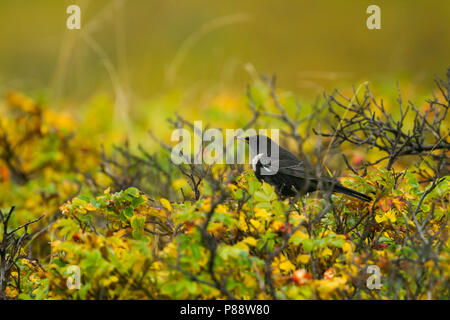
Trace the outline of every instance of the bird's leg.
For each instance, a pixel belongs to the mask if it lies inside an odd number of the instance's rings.
[[[283,189],[285,186],[284,182],[281,186],[277,186],[276,185],[275,190],[281,200],[285,200],[287,197],[283,195]]]
[[[293,186],[290,188],[295,192],[295,196],[292,198],[290,198],[290,205],[292,205],[296,211],[300,212],[300,210],[297,204],[297,203],[301,198],[301,193]]]
[[[295,200],[296,200],[301,196],[301,192],[296,188],[294,187],[296,186],[291,186],[291,190],[295,193]]]

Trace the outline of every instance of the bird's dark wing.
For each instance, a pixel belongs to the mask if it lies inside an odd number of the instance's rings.
[[[297,191],[305,187],[305,191],[312,191],[316,190],[318,181],[317,177],[313,174],[308,174],[304,164],[301,160],[298,161],[289,159],[287,160],[270,160],[270,158],[262,159],[262,171],[265,170],[267,175],[280,173],[292,177],[298,178],[300,184],[298,185],[291,180],[292,185]],[[345,194],[367,202],[371,202],[372,198],[366,195],[343,186],[335,179],[329,176],[322,175],[319,180],[327,186],[328,185],[333,191]]]
[[[262,169],[266,171],[266,174],[271,174],[280,173],[294,177],[305,179],[309,179],[316,180],[317,178],[315,174],[306,170],[304,162],[300,160],[282,159],[284,160],[273,160],[269,158],[262,158]],[[323,175],[319,178],[324,182],[332,183],[333,179],[329,176]]]
[[[274,160],[266,157],[260,159],[262,166],[262,170],[266,172],[266,174],[272,174],[281,173],[287,175],[304,179],[307,175],[305,169],[303,161],[299,160],[299,161],[289,159],[287,160]]]
[[[293,162],[295,161],[289,160],[280,160],[279,162],[278,160],[279,169],[278,167],[279,172],[284,174],[289,175],[294,177],[303,178],[303,179],[307,177],[307,175],[303,161]],[[273,167],[276,167],[277,163],[274,163]]]

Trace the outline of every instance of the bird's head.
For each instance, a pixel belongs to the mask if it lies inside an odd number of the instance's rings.
[[[235,137],[240,140],[245,141],[249,146],[250,151],[251,153],[256,155],[261,153],[265,156],[269,156],[270,157],[273,152],[273,147],[277,147],[278,145],[268,137],[264,135],[258,134],[260,135],[245,136],[247,137],[239,136]]]

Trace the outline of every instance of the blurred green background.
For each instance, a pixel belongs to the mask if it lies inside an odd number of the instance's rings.
[[[23,91],[55,108],[79,108],[101,95],[115,103],[115,116],[119,118],[134,117],[140,122],[138,109],[148,108],[146,115],[157,117],[162,109],[190,114],[192,110],[201,110],[214,103],[211,98],[228,92],[245,99],[245,86],[261,74],[277,74],[279,86],[296,93],[304,100],[312,99],[326,90],[347,88],[367,80],[379,87],[393,87],[397,81],[411,89],[426,92],[433,86],[433,74],[443,74],[450,63],[450,30],[449,25],[450,1],[336,1],[238,0],[217,1],[199,0],[191,1],[159,0],[91,0],[67,1],[45,0],[33,1],[1,0],[0,5],[0,92],[3,96],[9,90]],[[82,11],[82,30],[67,30],[66,25],[66,7],[71,4],[78,4]],[[375,3],[381,7],[381,30],[366,29],[367,6]]]

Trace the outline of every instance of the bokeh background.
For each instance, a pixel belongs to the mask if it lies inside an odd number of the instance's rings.
[[[202,0],[184,1],[129,0],[29,1],[1,0],[0,5],[0,95],[12,90],[23,92],[52,108],[70,110],[75,113],[95,109],[102,115],[110,114],[118,123],[117,128],[129,134],[135,129],[152,127],[164,131],[164,119],[176,111],[191,119],[208,119],[213,122],[226,118],[245,103],[245,86],[263,74],[277,74],[279,87],[294,92],[302,102],[311,101],[322,93],[336,88],[343,90],[367,81],[380,90],[387,88],[395,94],[395,83],[399,82],[407,98],[428,93],[433,84],[433,74],[443,74],[450,61],[450,30],[448,21],[450,2],[441,0],[421,1],[272,1],[268,0],[254,1],[243,0],[215,1]],[[66,7],[71,4],[80,5],[82,12],[82,30],[67,30],[66,25]],[[381,7],[381,30],[366,29],[367,8],[372,3]]]
[[[426,185],[449,173],[445,166],[428,160],[448,158],[448,147],[439,148],[448,136],[449,121],[441,114],[447,101],[434,82],[435,74],[447,80],[439,82],[447,93],[450,61],[450,0],[299,1],[275,0],[0,0],[0,187],[0,210],[11,213],[7,228],[0,227],[0,240],[4,229],[21,236],[25,230],[14,229],[31,223],[32,240],[23,243],[8,235],[3,251],[21,255],[6,273],[7,287],[0,277],[0,298],[18,299],[199,299],[225,298],[151,256],[165,257],[203,279],[210,279],[206,271],[207,256],[216,257],[204,244],[204,235],[211,231],[219,241],[216,263],[217,277],[230,280],[228,289],[239,299],[276,297],[260,280],[267,278],[267,254],[285,241],[291,227],[301,221],[312,221],[284,252],[273,256],[274,285],[284,291],[281,299],[335,298],[378,299],[448,299],[449,259],[447,217],[448,180],[435,188]],[[339,206],[328,207],[322,197],[309,196],[290,222],[285,221],[287,202],[278,201],[269,184],[259,185],[251,170],[225,184],[219,171],[231,172],[231,166],[208,168],[199,174],[175,167],[158,139],[169,145],[172,126],[165,121],[177,114],[188,121],[203,120],[204,127],[238,129],[252,120],[251,101],[262,116],[250,124],[256,128],[287,128],[287,123],[277,119],[282,109],[293,118],[298,103],[302,106],[299,119],[313,115],[311,122],[301,122],[292,138],[279,141],[284,147],[304,153],[323,165],[346,186],[377,199],[369,206],[336,197]],[[398,91],[410,111],[404,122],[402,139],[433,146],[434,150],[415,146],[388,171],[381,159],[400,146],[382,151],[366,144],[361,146],[315,135],[311,128],[332,133],[337,121],[323,97],[337,89],[348,99],[367,97],[366,85],[377,103],[382,99],[391,124],[400,118]],[[346,290],[366,283],[366,265],[376,264],[385,270],[389,283],[384,289],[367,292]],[[78,292],[66,290],[69,265],[81,265],[84,287]],[[81,7],[81,30],[68,30],[66,8],[74,3]],[[367,9],[372,3],[381,7],[381,30],[366,29]],[[355,168],[376,161],[361,178],[346,169],[344,154]],[[217,190],[214,185],[226,186],[230,193],[216,207]],[[276,90],[261,80],[261,75],[277,75]],[[392,132],[364,119],[371,133]],[[209,228],[204,233],[193,227],[208,215]],[[275,108],[274,95],[284,108]],[[343,119],[351,114],[339,107]],[[188,250],[178,253],[175,243]],[[431,103],[425,103],[434,93],[437,98]],[[375,116],[382,113],[371,104]],[[430,170],[437,174],[430,179]]]

